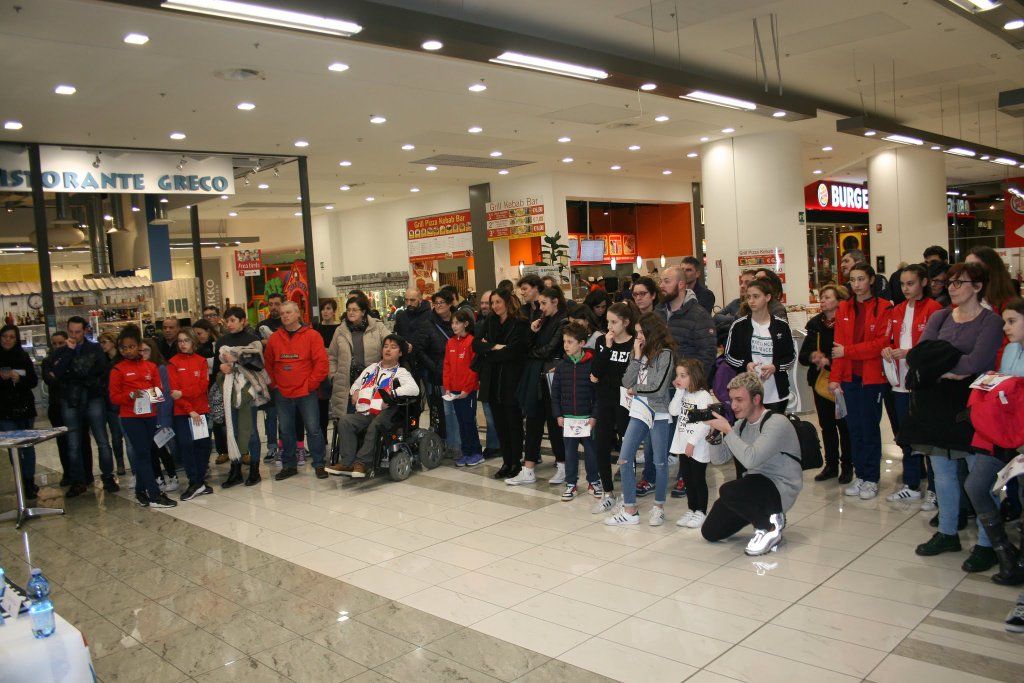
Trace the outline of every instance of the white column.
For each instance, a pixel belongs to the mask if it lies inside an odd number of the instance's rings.
[[[784,258],[786,304],[807,304],[809,299],[806,227],[799,223],[799,213],[804,210],[800,140],[797,133],[784,132],[742,136],[715,141],[702,148],[702,194],[708,251],[708,284],[716,293],[717,302],[725,304],[738,296],[738,279],[741,272],[737,257],[739,250],[781,248]]]
[[[901,261],[916,263],[921,262],[924,249],[931,245],[947,246],[948,240],[945,167],[942,153],[903,146],[879,152],[868,159],[870,259],[874,267],[876,256],[885,255],[888,274],[894,272]]]

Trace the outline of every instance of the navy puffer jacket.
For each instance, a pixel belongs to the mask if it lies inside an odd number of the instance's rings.
[[[580,359],[576,363],[567,357],[562,359],[556,367],[551,389],[551,400],[552,412],[555,417],[566,416],[596,416],[598,385],[590,381],[594,356],[592,350],[586,349]]]

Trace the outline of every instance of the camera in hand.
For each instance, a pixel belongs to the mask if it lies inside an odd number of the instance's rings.
[[[724,411],[724,406],[720,403],[714,403],[703,409],[692,409],[688,412],[687,419],[688,422],[703,422],[715,419],[714,413],[721,415]]]

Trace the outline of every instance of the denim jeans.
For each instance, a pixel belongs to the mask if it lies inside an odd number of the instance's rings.
[[[651,484],[657,485],[658,481],[657,471],[655,465],[654,458],[650,455],[653,451],[652,441],[649,433],[643,440],[645,455],[645,461],[642,473],[642,478]],[[672,423],[670,422],[670,428]]]
[[[671,422],[667,420],[656,420],[650,428],[640,419],[631,417],[624,436],[619,458],[624,503],[628,506],[636,506],[636,483],[634,471],[635,455],[640,443],[650,436],[653,447],[645,452],[645,459],[654,461],[656,476],[655,503],[664,503],[667,495],[667,460]]]
[[[282,455],[282,468],[296,468],[296,412],[300,415],[306,430],[306,445],[312,458],[314,467],[323,467],[325,463],[325,442],[319,427],[319,409],[316,391],[297,398],[285,397],[276,388],[273,392],[276,411],[276,417],[279,422],[284,451]]]
[[[279,438],[283,441],[283,436],[279,436],[279,426],[278,428],[279,416],[275,402],[273,400],[264,406],[264,423],[266,440],[268,451],[277,447]],[[253,431],[257,432],[255,418],[253,424]],[[319,418],[317,413],[317,423],[319,423]]]
[[[991,542],[980,521],[980,517],[984,514],[999,513],[1000,509],[999,499],[991,490],[997,475],[1004,465],[998,458],[987,455],[977,455],[973,463],[968,462],[970,471],[964,489],[973,505],[977,515],[979,532],[978,545],[985,547],[991,547]]]
[[[34,480],[36,468],[36,455],[34,446],[18,449],[23,484],[27,485],[34,484]],[[34,418],[29,417],[17,420],[11,419],[0,420],[0,431],[29,430],[33,429]]]
[[[135,493],[146,493],[151,501],[160,497],[161,491],[157,483],[151,463],[151,445],[157,429],[155,417],[126,417],[120,421],[126,438],[131,447],[128,451],[131,462],[131,467],[136,479]]]
[[[212,439],[208,437],[197,440],[193,440],[191,424],[192,420],[189,415],[174,416],[174,428],[181,452],[184,468],[190,485],[200,485],[204,483],[207,472],[212,443]]]
[[[494,425],[494,419],[489,402],[481,402],[485,418],[486,428],[485,448],[492,450],[499,450],[500,444],[497,431]]]
[[[928,471],[929,490],[934,490],[934,481],[925,456],[919,453],[914,453],[910,445],[901,447],[903,454],[903,483],[911,489],[916,491],[920,488],[923,472]],[[895,409],[895,423],[892,428],[897,435],[902,421],[909,415],[910,393],[893,391],[892,395]]]
[[[584,457],[586,479],[589,484],[600,480],[597,464],[596,450],[593,436],[583,438],[569,437],[563,437],[565,453],[565,483],[570,484],[576,484],[578,477],[579,463],[578,446],[582,445]]]
[[[104,480],[112,478],[114,470],[112,452],[107,433],[106,412],[106,400],[102,397],[96,397],[76,406],[72,406],[62,401],[61,407],[63,420],[69,431],[68,454],[72,483],[87,484],[83,459],[82,439],[87,439],[91,432],[98,446],[101,475]],[[145,453],[148,455],[148,446]]]
[[[124,439],[119,416],[119,407],[108,404],[106,414],[106,422],[109,429],[111,446],[114,458],[119,466],[123,464],[124,460]]]
[[[454,401],[442,401],[443,405],[443,414],[445,425],[445,435],[446,443],[450,450],[459,451],[462,449],[461,440],[461,428],[454,404]],[[474,408],[474,433],[475,431],[475,392],[473,392],[474,398],[473,402]],[[479,445],[472,453],[480,453]],[[478,445],[479,440],[478,435],[475,441]],[[462,454],[466,454],[464,450]],[[469,444],[472,446],[473,442]]]
[[[851,439],[852,451],[852,459],[856,476],[864,481],[878,483],[880,476],[881,448],[881,438],[880,423],[883,407],[882,394],[887,385],[878,384],[872,385],[863,385],[860,378],[855,376],[852,382],[843,382],[842,387],[848,411],[846,420]]]
[[[958,474],[959,460],[941,455],[930,456],[931,467],[934,473],[937,501],[939,509],[939,533],[956,536],[960,511],[961,486]],[[986,535],[979,522],[979,544],[985,546],[991,545]],[[973,469],[977,455],[970,455],[965,458],[968,469]]]
[[[459,447],[463,456],[470,456],[480,454],[481,448],[476,421],[477,409],[477,392],[473,391],[465,398],[445,402],[446,413],[450,409],[455,418],[455,429],[449,424],[449,438],[454,432],[458,432],[459,440]]]

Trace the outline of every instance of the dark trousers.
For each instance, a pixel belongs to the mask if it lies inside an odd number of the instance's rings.
[[[443,388],[441,386],[426,382],[427,395],[431,430],[436,433],[444,439],[447,435],[447,427],[444,413]]]
[[[397,407],[389,407],[374,416],[368,413],[352,413],[342,416],[336,423],[336,429],[339,445],[339,463],[350,466],[360,462],[369,470],[373,464],[374,450],[381,432],[390,427],[393,422]],[[363,433],[362,445],[359,445],[359,433]],[[294,467],[294,452],[292,455]]]
[[[771,528],[770,515],[783,512],[779,491],[771,480],[760,474],[748,474],[739,479],[725,483],[719,489],[719,497],[708,514],[701,528],[702,536],[709,541],[717,541],[731,537],[749,524],[756,529],[766,530]]]
[[[931,471],[930,460],[920,453],[915,453],[911,447],[907,445],[901,447],[903,454],[903,483],[911,489],[918,490],[920,486],[923,473],[927,472],[928,486],[929,490],[934,491],[934,475]],[[889,416],[892,424],[894,435],[898,436],[901,422],[906,418],[909,412],[910,398],[910,392],[904,392],[890,391],[895,411]]]
[[[228,453],[228,449],[226,429],[226,425],[222,423],[215,423],[211,425],[211,429],[217,453],[226,455]]]
[[[151,439],[150,446],[150,457],[151,467],[154,477],[158,479],[162,476],[161,467],[166,473],[167,480],[176,476],[176,469],[174,461],[167,444],[162,447],[158,447]]]
[[[466,457],[482,453],[476,421],[477,411],[477,392],[473,391],[465,398],[451,401],[451,406],[455,413],[459,428],[460,444],[462,455]]]
[[[550,395],[546,387],[547,382],[546,378],[541,378],[542,385],[541,399],[535,407],[533,413],[526,416],[525,439],[524,449],[526,461],[535,462],[540,461],[540,448],[545,424],[547,428],[548,438],[556,461],[561,463],[565,461],[565,451],[562,434],[562,429],[558,426],[557,418],[552,415]]]
[[[612,403],[604,402],[598,402],[594,437],[596,452],[597,466],[603,489],[607,493],[614,491],[611,454],[615,441],[615,437],[617,433],[620,439],[624,436],[629,420],[628,411],[618,403],[617,395]]]
[[[842,389],[845,397],[848,413],[846,420],[851,438],[853,464],[856,476],[864,481],[877,483],[880,477],[881,451],[881,442],[880,423],[883,407],[883,394],[888,385],[876,384],[863,384],[860,377],[855,376],[852,382],[842,382]]]
[[[191,424],[192,418],[188,415],[174,416],[174,427],[186,474],[190,485],[198,486],[204,483],[209,463],[209,458],[211,450],[211,438],[209,437],[197,440],[193,439]]]
[[[508,468],[518,469],[521,463],[523,444],[523,424],[522,415],[518,403],[514,401],[510,403],[503,403],[491,402],[490,404],[503,458],[503,464]]]
[[[150,450],[156,431],[156,417],[128,417],[121,420],[123,432],[130,446],[128,450],[132,470],[136,477],[135,493],[146,493],[151,501],[157,499],[161,494],[150,459]]]
[[[707,512],[709,494],[706,478],[707,463],[700,462],[681,453],[679,459],[679,469],[680,477],[684,479],[686,484],[688,506],[690,511]]]
[[[70,451],[68,433],[64,433],[56,438],[59,459],[64,477],[71,478],[70,463],[69,455]],[[93,456],[90,438],[86,438],[81,443],[81,454],[82,464],[85,470],[85,481],[92,481],[94,477],[93,470]],[[52,427],[65,426],[59,401],[48,405],[47,415]]]
[[[326,444],[327,438],[330,409],[329,408],[330,403],[329,399],[318,399],[319,422],[322,434]]]
[[[845,418],[838,421],[835,416],[835,403],[814,393],[814,404],[818,419],[824,447],[824,457],[826,466],[832,469],[836,469],[841,466],[842,470],[847,471],[851,464],[851,441]]]

